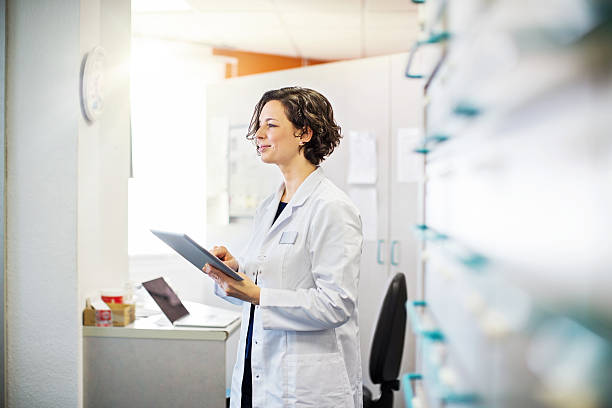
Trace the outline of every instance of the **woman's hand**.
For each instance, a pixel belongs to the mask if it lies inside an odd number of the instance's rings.
[[[233,256],[227,249],[226,247],[222,246],[214,246],[209,252],[211,253],[225,263],[229,267],[234,271],[238,271],[239,264],[237,260]]]
[[[250,279],[244,274],[237,272],[244,280],[238,281],[226,275],[222,272],[208,263],[203,268],[204,273],[210,276],[225,293],[228,296],[234,297],[253,304],[258,305],[260,296],[260,288]],[[229,252],[225,247],[214,247],[210,252],[222,260],[227,266],[236,271],[238,270],[238,262]]]

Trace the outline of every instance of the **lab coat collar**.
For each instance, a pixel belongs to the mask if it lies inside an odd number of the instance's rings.
[[[270,233],[286,219],[292,215],[293,209],[304,204],[304,203],[323,179],[324,175],[320,167],[317,167],[301,184],[279,217],[270,228]],[[268,206],[268,214],[272,214],[272,220],[284,191],[284,183],[281,183],[274,198]]]
[[[302,206],[308,197],[309,198],[314,190],[319,184],[324,177],[323,173],[320,167],[317,167],[302,183],[290,201],[292,208]]]
[[[301,206],[324,177],[323,170],[318,166],[302,183],[288,204],[289,207],[296,207]],[[268,210],[272,209],[276,210],[276,209],[284,192],[284,182],[281,182],[278,188],[275,196],[270,202],[267,207]]]

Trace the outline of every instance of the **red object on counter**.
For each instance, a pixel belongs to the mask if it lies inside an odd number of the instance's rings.
[[[108,296],[102,295],[101,298],[103,302],[108,303],[113,303],[122,304],[123,302],[123,296]]]
[[[100,294],[103,302],[108,303],[122,304],[124,299],[124,291],[117,289],[107,288],[109,289],[102,289]]]

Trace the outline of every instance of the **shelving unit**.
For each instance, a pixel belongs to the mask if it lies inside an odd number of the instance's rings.
[[[417,372],[406,374],[403,383],[406,407],[460,405],[479,407],[607,407],[612,405],[612,258],[609,235],[612,226],[612,5],[607,1],[450,0],[444,1],[421,1],[422,39],[414,46],[406,71],[408,78],[425,78],[424,138],[414,151],[425,156],[422,211],[414,232],[421,240],[419,280],[419,298],[407,305],[416,341]]]

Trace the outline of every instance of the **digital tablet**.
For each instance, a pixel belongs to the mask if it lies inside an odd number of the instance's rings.
[[[153,230],[150,231],[201,271],[205,264],[208,263],[234,279],[239,281],[244,279],[218,258],[202,247],[185,234]]]

